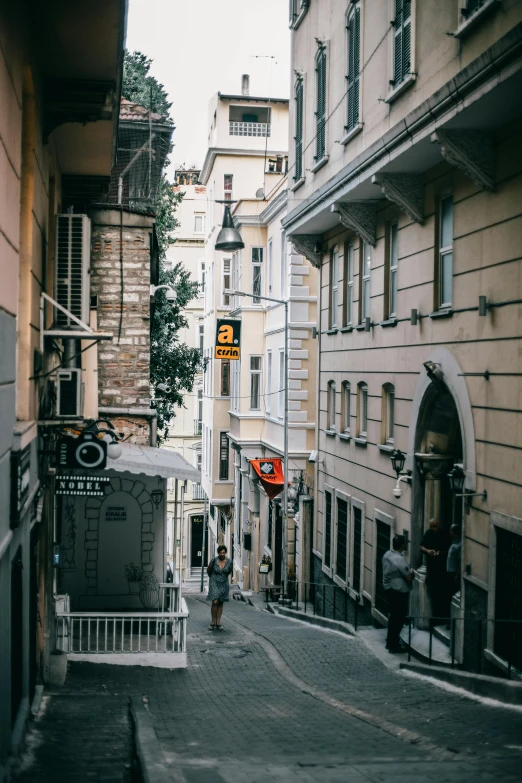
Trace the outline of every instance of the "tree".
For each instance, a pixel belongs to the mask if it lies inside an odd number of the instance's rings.
[[[164,289],[158,291],[152,317],[150,373],[153,398],[152,405],[157,410],[158,444],[168,436],[168,424],[175,414],[175,407],[183,407],[183,393],[193,392],[195,377],[203,368],[201,353],[198,349],[190,347],[179,340],[179,331],[188,325],[182,309],[198,294],[198,283],[191,281],[188,271],[179,263],[172,269],[164,269],[164,262],[169,245],[173,243],[172,233],[179,224],[175,216],[176,209],[183,197],[183,193],[176,193],[163,172],[159,185],[156,209],[156,229],[158,240],[160,260],[159,284],[167,284],[176,290],[177,299],[174,305],[166,300]],[[152,61],[140,52],[125,53],[122,93],[123,97],[162,115],[166,119],[172,122],[169,113],[172,105],[162,84],[149,74]],[[170,390],[159,395],[157,391],[160,384],[166,385]]]

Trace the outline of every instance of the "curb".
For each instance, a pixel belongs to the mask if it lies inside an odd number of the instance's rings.
[[[412,662],[400,664],[400,669],[442,681],[463,689],[479,697],[491,699],[510,705],[522,706],[522,683],[515,682],[495,677],[477,674],[435,666],[430,666]]]
[[[285,607],[273,605],[270,610],[274,613],[312,625],[318,626],[322,628],[339,632],[349,636],[355,636],[356,632],[351,624],[317,616],[311,615],[304,615],[302,612]]]
[[[171,779],[170,774],[165,763],[163,753],[154,729],[151,716],[142,704],[136,704],[130,699],[129,707],[134,727],[134,735],[135,745],[141,776],[143,783],[164,783]]]

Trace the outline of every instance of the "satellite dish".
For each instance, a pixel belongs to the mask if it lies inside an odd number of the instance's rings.
[[[262,187],[256,191],[255,197],[258,199],[264,199],[265,197],[264,188]]]

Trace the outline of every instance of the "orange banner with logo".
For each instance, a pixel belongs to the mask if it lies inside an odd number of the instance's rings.
[[[249,460],[259,478],[268,496],[272,499],[281,493],[284,488],[284,477],[282,461],[280,458],[268,459]]]

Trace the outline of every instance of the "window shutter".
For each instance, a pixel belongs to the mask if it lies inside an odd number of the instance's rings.
[[[402,40],[403,4],[403,0],[395,0],[395,16],[394,47],[394,85],[397,86],[403,80],[402,67]]]
[[[295,90],[296,110],[296,125],[295,148],[295,176],[294,178],[296,181],[302,178],[302,162],[303,130],[303,102],[304,92],[303,81],[300,77],[297,81]]]
[[[321,48],[318,53],[317,58],[317,91],[316,134],[316,155],[315,157],[317,161],[321,160],[325,154],[325,140],[326,108],[326,52],[325,48]]]
[[[411,0],[395,0],[395,20],[394,24],[395,28],[394,39],[394,86],[399,85],[411,71]]]
[[[354,11],[351,15],[348,24],[348,40],[349,48],[348,71],[348,89],[347,93],[348,105],[348,113],[346,130],[350,130],[358,124],[359,118],[359,88],[360,66],[360,8],[356,7]]]

